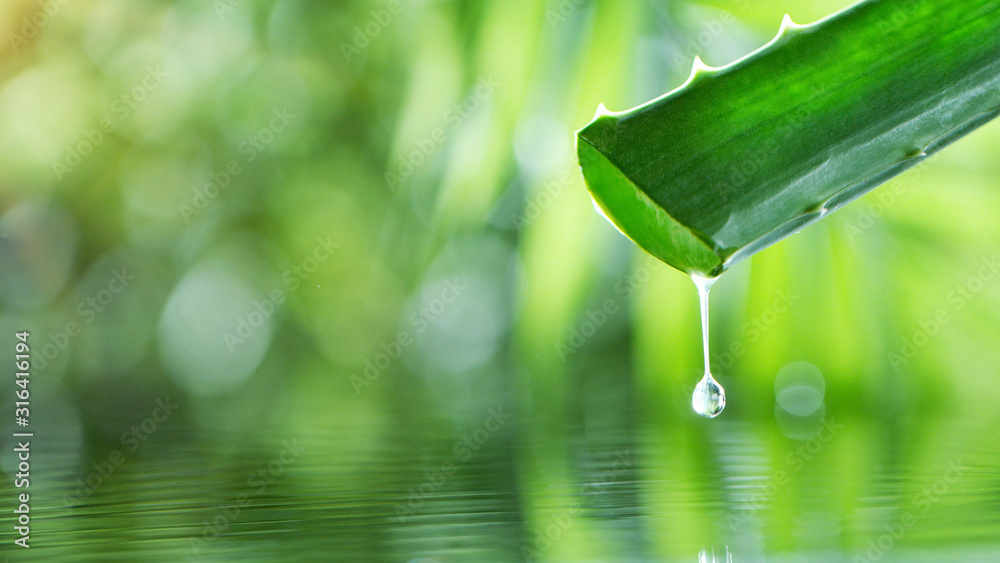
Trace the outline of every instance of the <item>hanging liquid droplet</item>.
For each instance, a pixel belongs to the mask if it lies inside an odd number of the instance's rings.
[[[713,377],[707,372],[696,387],[692,397],[692,405],[695,411],[700,415],[707,418],[713,418],[719,415],[725,409],[725,390]]]
[[[710,372],[709,327],[709,316],[708,305],[709,291],[717,278],[709,278],[693,275],[692,279],[697,287],[699,293],[702,328],[705,372],[703,377],[694,390],[692,397],[692,408],[700,415],[707,418],[713,418],[717,416],[724,410],[726,401],[724,388],[716,381]]]

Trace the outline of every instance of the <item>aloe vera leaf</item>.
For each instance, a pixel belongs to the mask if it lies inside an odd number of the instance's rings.
[[[866,0],[816,23],[800,27],[786,16],[776,37],[764,47],[723,68],[710,68],[696,58],[691,76],[682,86],[646,104],[624,112],[609,112],[601,106],[595,119],[576,134],[579,162],[596,207],[621,231],[648,252],[681,271],[713,277],[743,259],[810,224],[911,167],[1000,114],[1000,0]]]

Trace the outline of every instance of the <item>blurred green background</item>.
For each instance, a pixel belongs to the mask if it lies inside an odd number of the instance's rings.
[[[594,211],[575,162],[573,132],[590,121],[599,103],[620,111],[661,95],[686,80],[694,56],[722,66],[771,39],[785,11],[804,24],[847,6],[847,1],[538,0],[240,1],[16,0],[0,6],[0,338],[3,348],[0,550],[11,561],[720,561],[874,561],[1000,561],[1000,346],[1000,159],[1000,124],[994,122],[826,220],[736,266],[714,286],[712,308],[713,372],[728,391],[728,410],[711,422],[693,414],[689,397],[702,371],[696,290],[688,278],[640,252]],[[15,331],[31,331],[31,550],[15,547],[14,366]]]

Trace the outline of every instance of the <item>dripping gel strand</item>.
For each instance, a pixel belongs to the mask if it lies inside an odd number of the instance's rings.
[[[725,390],[714,378],[710,372],[709,331],[709,318],[708,305],[709,291],[717,278],[710,278],[692,275],[693,280],[699,292],[703,342],[705,371],[703,377],[694,390],[692,397],[692,407],[700,415],[707,418],[713,418],[719,415],[725,407]]]

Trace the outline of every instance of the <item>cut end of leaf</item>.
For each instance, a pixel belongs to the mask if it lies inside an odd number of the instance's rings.
[[[886,23],[896,12],[892,2],[864,0],[829,17],[807,25],[798,25],[786,14],[774,39],[762,48],[722,68],[713,68],[695,56],[690,76],[682,86],[631,110],[611,113],[601,104],[593,121],[578,132],[577,149],[587,186],[600,213],[644,250],[685,273],[712,276],[826,216],[1000,115],[1000,5],[994,0],[932,0],[904,26],[892,30],[894,41],[886,41]]]
[[[668,264],[684,272],[711,277],[719,275],[723,268],[721,259],[701,236],[679,222],[635,185],[599,150],[588,141],[584,134],[593,124],[578,134],[578,155],[585,179],[596,210],[620,232],[648,252]]]

